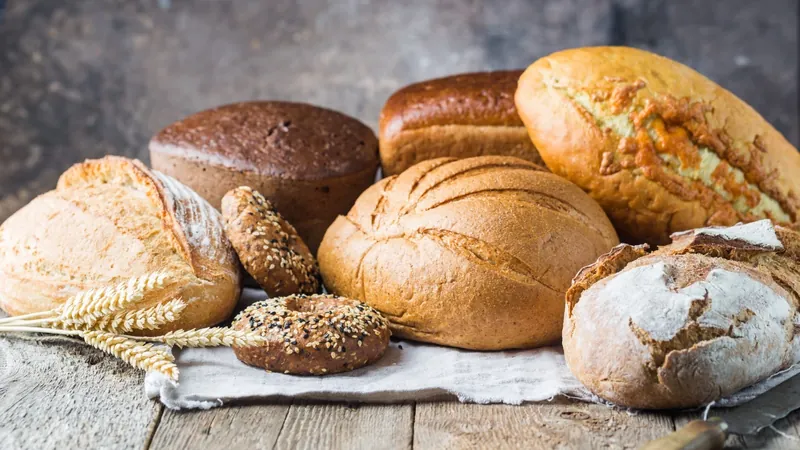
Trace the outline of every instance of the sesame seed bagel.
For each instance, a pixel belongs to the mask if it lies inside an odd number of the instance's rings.
[[[385,318],[373,308],[356,300],[328,295],[295,295],[286,297],[269,299],[255,303],[240,313],[233,321],[233,329],[255,332],[271,340],[267,345],[259,347],[232,347],[236,355],[245,364],[264,368],[269,371],[301,375],[321,375],[349,371],[373,363],[382,357],[388,346],[391,333]]]
[[[243,186],[230,191],[222,198],[222,212],[226,234],[231,242],[245,269],[271,297],[295,294],[314,294],[320,290],[320,275],[316,260],[293,226],[285,220],[261,194],[249,187]]]

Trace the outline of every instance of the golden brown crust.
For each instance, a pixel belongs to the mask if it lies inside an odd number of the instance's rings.
[[[800,265],[795,253],[800,234],[779,227],[776,234],[783,249],[774,247],[768,240],[751,239],[740,234],[707,234],[692,232],[675,236],[674,243],[644,255],[629,246],[600,258],[594,269],[604,266],[608,269],[593,278],[591,269],[576,278],[577,291],[565,312],[563,343],[567,364],[574,375],[596,395],[622,406],[653,409],[696,407],[732,394],[794,363],[798,350],[795,327],[800,296]],[[627,283],[638,283],[644,279],[648,280],[623,292]],[[614,260],[619,264],[604,264]]]
[[[384,175],[394,175],[421,161],[441,157],[468,157],[486,155],[500,155],[515,156],[541,164],[541,160],[532,144],[516,111],[513,97],[521,70],[461,74],[417,83],[399,89],[388,99],[381,112],[380,123],[380,154]]]
[[[712,225],[732,225],[738,222],[769,218],[780,224],[797,221],[800,207],[800,154],[786,139],[747,104],[695,71],[674,61],[640,50],[622,47],[596,47],[562,51],[538,60],[521,76],[515,99],[519,113],[542,157],[550,169],[578,184],[602,205],[621,234],[639,242],[667,243],[672,232]]]
[[[226,233],[246,270],[272,298],[294,294],[316,294],[320,288],[320,277],[317,262],[292,225],[285,220],[261,194],[244,185],[231,191],[222,199],[222,212]]]
[[[355,300],[327,295],[305,296],[301,295],[266,300],[253,304],[237,316],[232,325],[235,330],[253,331],[269,339],[269,344],[261,347],[233,347],[235,354],[242,362],[276,372],[301,375],[322,375],[350,371],[377,361],[387,350],[391,333],[384,318],[372,308]]]
[[[356,202],[349,214],[338,218],[325,235],[318,256],[325,285],[331,292],[364,301],[385,314],[397,336],[456,347],[486,350],[533,347],[556,342],[560,335],[564,295],[575,272],[618,243],[616,234],[599,206],[577,187],[527,161],[511,157],[487,156],[466,159],[440,158],[423,162],[397,176],[389,177],[370,187]]]
[[[98,160],[90,160],[72,167],[61,176],[56,190],[43,194],[6,221],[0,229],[0,305],[10,314],[22,314],[55,308],[79,291],[118,283],[132,277],[158,271],[167,271],[177,282],[156,293],[138,306],[147,307],[175,298],[182,298],[188,305],[178,320],[163,327],[158,332],[209,326],[229,318],[238,298],[240,289],[240,273],[234,252],[223,232],[220,214],[192,191],[160,173],[148,169],[138,161],[109,156]]]

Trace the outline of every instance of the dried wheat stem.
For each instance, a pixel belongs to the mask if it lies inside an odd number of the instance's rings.
[[[103,331],[89,331],[84,334],[84,340],[89,344],[119,358],[133,366],[142,370],[159,372],[166,376],[173,381],[177,381],[179,373],[177,367],[174,363],[174,357],[166,351],[158,348],[154,348],[151,344],[142,343],[128,338]]]
[[[64,335],[69,336],[80,336],[83,334],[79,331],[75,330],[64,330],[40,327],[20,326],[15,325],[4,325],[0,326],[0,333],[7,332],[30,332],[50,334]]]
[[[23,315],[4,318],[0,318],[0,325],[8,323],[17,322],[27,321],[33,319],[37,319],[47,317],[55,316],[56,312],[53,310],[49,310],[47,311],[27,314]]]
[[[60,309],[60,317],[67,323],[80,321],[87,322],[92,322],[111,313],[122,310],[139,301],[150,291],[163,287],[168,278],[168,274],[164,272],[154,272],[142,276],[130,278],[129,280],[114,287],[108,287],[84,291],[68,299]]]
[[[187,347],[195,348],[200,347],[231,346],[251,347],[252,346],[261,346],[267,344],[267,339],[255,333],[235,330],[228,328],[201,328],[203,329],[183,330],[179,330],[168,333],[162,336],[144,337],[135,337],[125,336],[135,340],[142,340],[165,343],[170,346]]]
[[[126,311],[121,311],[104,317],[93,324],[96,329],[100,330],[111,331],[115,333],[120,334],[134,330],[152,330],[157,329],[163,325],[172,322],[176,320],[187,306],[186,303],[179,299],[174,299],[164,303],[162,303],[146,309]]]

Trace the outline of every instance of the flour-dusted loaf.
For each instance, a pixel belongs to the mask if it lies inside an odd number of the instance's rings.
[[[224,234],[220,214],[193,191],[170,177],[148,169],[138,161],[111,156],[74,165],[61,176],[56,189],[39,196],[0,226],[0,306],[12,316],[57,308],[69,297],[83,290],[115,284],[133,277],[157,271],[167,272],[175,282],[140,303],[141,308],[179,297],[188,304],[179,319],[160,330],[209,326],[225,320],[231,315],[240,293],[240,274],[238,262],[231,246]]]
[[[380,156],[384,175],[396,175],[419,162],[440,157],[455,157],[462,158],[484,155],[498,155],[515,156],[540,164],[541,160],[527,133],[514,105],[514,95],[521,70],[469,73],[450,76],[412,84],[397,91],[388,99],[381,112],[380,121]]]
[[[800,209],[800,154],[782,135],[751,107],[731,93],[690,68],[669,59],[641,50],[622,47],[595,47],[561,51],[535,61],[521,76],[515,98],[518,111],[544,161],[551,170],[577,184],[602,205],[625,242],[660,244],[668,243],[672,232],[714,225],[726,225],[768,218],[779,224],[796,223]]]
[[[335,111],[303,103],[268,101],[257,101],[231,104],[199,112],[167,126],[152,138],[149,148],[153,168],[173,177],[196,191],[219,210],[224,193],[240,186],[248,186],[263,194],[295,228],[314,253],[327,228],[339,214],[345,214],[356,199],[374,180],[379,165],[377,138],[371,129],[356,119]]]
[[[468,349],[492,350],[534,347],[559,341],[565,293],[575,272],[618,243],[616,233],[599,206],[578,187],[532,163],[514,157],[486,156],[462,159],[441,158],[419,163],[401,174],[380,181],[363,193],[347,216],[340,216],[327,231],[318,255],[324,283],[331,293],[361,300],[377,309],[389,320],[395,336]]]
[[[634,247],[623,244],[579,272],[568,294],[563,334],[563,345],[568,366],[578,379],[598,396],[622,406],[653,409],[694,407],[704,405],[760,381],[800,360],[800,325],[797,312],[800,288],[800,234],[785,228],[774,228],[769,220],[726,228],[706,228],[674,235],[672,244],[650,253],[645,246]]]

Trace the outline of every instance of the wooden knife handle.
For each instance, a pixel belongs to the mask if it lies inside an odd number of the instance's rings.
[[[664,437],[647,443],[640,449],[645,450],[716,450],[723,449],[727,436],[728,425],[722,419],[716,418],[712,418],[708,420],[696,420],[689,423],[682,428]]]

